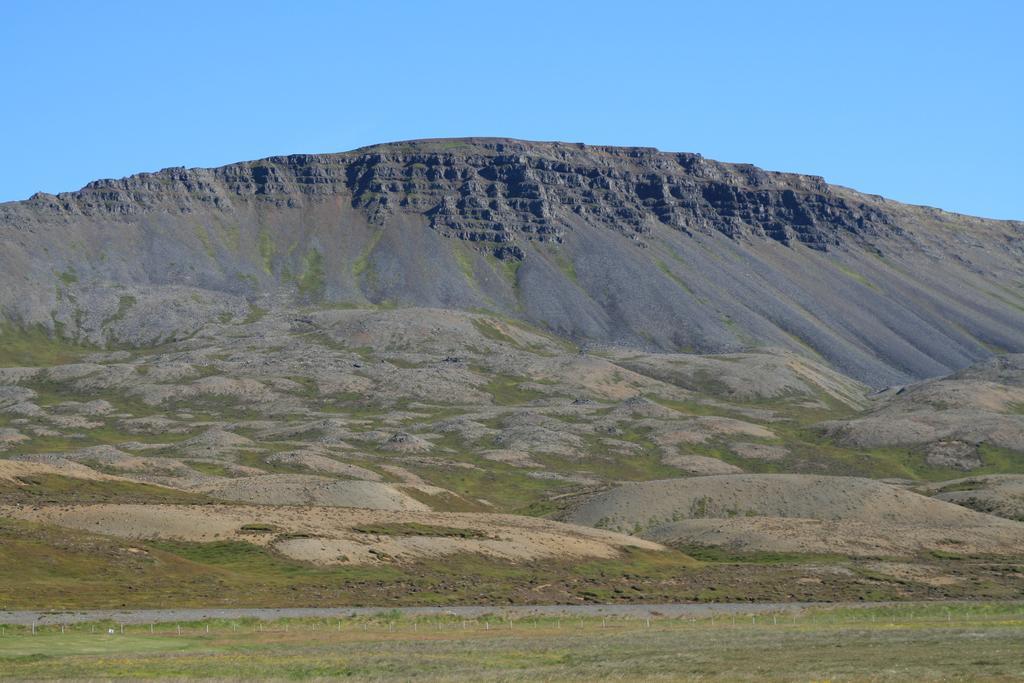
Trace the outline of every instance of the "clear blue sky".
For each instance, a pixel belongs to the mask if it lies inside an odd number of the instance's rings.
[[[643,2],[528,2],[350,2],[92,1],[4,0],[0,10],[0,200],[26,198],[34,192],[75,190],[90,180],[173,166],[209,166],[285,153],[340,151],[378,142],[423,137],[486,135],[656,147],[824,176],[830,181],[901,200],[986,216],[1024,219],[1024,2],[988,1]]]

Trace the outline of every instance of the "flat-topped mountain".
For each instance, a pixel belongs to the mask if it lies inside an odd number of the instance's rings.
[[[282,157],[209,169],[176,169],[93,183],[80,191],[0,206],[0,576],[0,606],[55,609],[197,605],[512,604],[611,602],[1020,599],[1024,534],[1024,352],[1024,318],[1024,224],[965,217],[868,196],[815,179],[646,149],[475,139],[390,144],[335,155]]]
[[[140,345],[187,337],[208,323],[245,319],[258,309],[329,306],[430,307],[490,312],[526,321],[584,345],[617,345],[653,351],[716,353],[778,347],[822,361],[875,387],[946,374],[998,352],[1024,352],[1024,223],[968,217],[899,203],[827,184],[823,179],[707,160],[697,154],[498,139],[455,139],[390,143],[337,154],[278,157],[208,169],[174,169],[91,183],[80,191],[0,204],[0,313],[11,325],[38,326],[82,342]]]

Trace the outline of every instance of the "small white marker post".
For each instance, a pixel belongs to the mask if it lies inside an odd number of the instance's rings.
[[[179,636],[181,635],[181,629],[180,625],[177,625],[176,628],[178,637]]]

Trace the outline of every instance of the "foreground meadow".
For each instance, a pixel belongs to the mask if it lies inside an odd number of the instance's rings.
[[[538,617],[511,621],[499,614],[469,621],[446,615],[412,618],[393,610],[372,617],[264,622],[250,620],[126,625],[102,623],[39,627],[4,627],[0,641],[0,678],[9,679],[217,678],[226,680],[351,678],[358,680],[470,680],[475,681],[542,680],[859,681],[1020,680],[1024,675],[1024,613],[1020,605],[942,604],[731,616],[714,619]]]

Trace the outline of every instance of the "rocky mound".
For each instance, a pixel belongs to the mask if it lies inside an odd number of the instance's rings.
[[[867,413],[852,419],[826,422],[820,425],[821,432],[843,445],[860,448],[903,446],[918,447],[926,464],[936,468],[971,470],[985,465],[983,446],[1020,452],[1024,450],[1024,383],[1020,380],[1024,370],[1024,356],[1017,354],[997,357],[968,368],[950,377],[892,389],[880,395]]]
[[[723,475],[624,484],[587,497],[564,515],[566,521],[626,531],[670,545],[713,545],[744,551],[819,553],[877,557],[910,555],[925,551],[1014,555],[1024,552],[1024,526],[872,480],[856,478],[803,475]]]
[[[305,506],[330,506],[387,510],[412,510],[427,511],[429,507],[390,485],[372,481],[334,479],[312,475],[269,474],[260,476],[220,480],[197,487],[197,491],[217,499],[251,504]]]
[[[936,483],[918,488],[919,492],[937,499],[957,504],[981,512],[1019,521],[1024,521],[1024,475],[985,475]]]
[[[270,547],[293,559],[322,564],[359,564],[390,563],[463,553],[514,561],[550,558],[557,559],[615,557],[623,547],[637,547],[657,551],[661,545],[613,533],[533,518],[507,515],[398,512],[313,507],[301,509],[276,507],[137,505],[44,506],[0,506],[0,516],[24,519],[131,539],[170,539],[206,543],[231,539]]]
[[[623,354],[616,358],[619,365],[703,395],[719,397],[726,400],[751,401],[769,399],[800,399],[812,401],[824,396],[855,408],[864,408],[865,387],[817,362],[811,361],[792,353],[768,354],[747,353],[724,356],[700,356],[689,354],[653,354],[649,355]]]
[[[986,555],[1019,557],[1024,551],[1024,525],[981,524],[954,528],[916,524],[865,523],[861,521],[766,517],[727,519],[698,519],[675,522],[654,527],[644,532],[647,538],[677,547],[713,546],[741,552],[816,554],[879,558],[906,557],[939,552],[959,556]]]
[[[275,454],[266,458],[266,462],[273,464],[279,464],[299,467],[319,473],[367,481],[380,481],[382,478],[380,474],[360,466],[342,462],[326,456],[314,448],[309,448],[290,452],[283,452]]]
[[[115,481],[124,480],[119,477],[98,472],[88,467],[70,461],[42,462],[0,460],[0,482],[5,482],[20,485],[20,478],[43,474],[51,474],[75,479]]]
[[[730,464],[716,458],[696,455],[671,455],[662,458],[662,462],[689,474],[696,475],[713,475],[736,474],[744,472],[741,468]]]
[[[1005,353],[977,363],[954,374],[950,379],[957,379],[989,381],[1011,386],[1024,387],[1024,354]]]
[[[563,517],[570,522],[627,531],[685,519],[752,517],[776,517],[858,522],[864,524],[893,524],[943,527],[976,526],[999,520],[880,482],[862,478],[784,474],[737,474],[625,483],[584,498]]]

